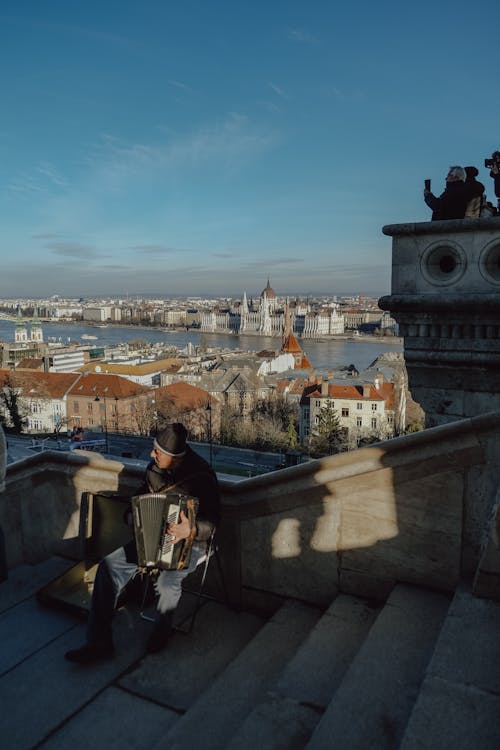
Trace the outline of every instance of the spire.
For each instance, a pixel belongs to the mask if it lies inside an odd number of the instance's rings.
[[[248,314],[249,310],[246,292],[245,290],[243,297],[241,311],[242,314]]]
[[[291,321],[290,310],[289,299],[287,296],[285,306],[285,316],[284,325],[283,338],[282,345],[284,346],[291,333]]]

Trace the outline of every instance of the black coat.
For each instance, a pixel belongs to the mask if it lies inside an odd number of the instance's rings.
[[[206,541],[214,528],[218,525],[220,518],[220,498],[216,474],[206,461],[188,446],[186,446],[186,452],[177,466],[172,470],[165,471],[158,468],[154,461],[149,462],[146,472],[146,482],[143,492],[160,492],[174,484],[175,489],[198,498],[199,502],[197,517],[197,530],[196,541]]]
[[[424,196],[425,203],[433,210],[432,221],[451,219],[462,219],[464,218],[467,205],[469,198],[468,192],[464,182],[448,182],[445,190],[438,198],[431,193]]]

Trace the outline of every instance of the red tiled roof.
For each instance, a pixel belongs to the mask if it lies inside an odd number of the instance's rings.
[[[33,397],[50,398],[62,398],[76,382],[81,375],[73,373],[49,373],[33,370],[29,370],[15,371],[7,369],[0,369],[0,386],[9,385],[14,388],[20,388],[23,396],[28,398],[31,394]]]
[[[136,383],[126,378],[117,375],[89,373],[84,373],[75,385],[70,392],[72,396],[96,396],[110,398],[125,398],[141,394],[150,392],[151,388]]]
[[[381,385],[377,390],[374,385],[369,385],[368,395],[364,396],[364,389],[363,385],[340,385],[328,384],[328,395],[322,395],[321,390],[321,383],[317,384],[312,384],[304,389],[302,400],[313,398],[320,398],[341,399],[361,401],[363,400],[376,401],[384,401],[388,409],[394,409],[394,387],[392,383],[388,382]]]
[[[180,408],[193,409],[204,407],[213,400],[208,392],[204,390],[183,381],[176,382],[156,389],[157,394],[165,393],[172,398],[176,406]]]

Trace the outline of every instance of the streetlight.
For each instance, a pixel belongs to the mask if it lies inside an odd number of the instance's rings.
[[[212,454],[212,408],[210,402],[208,402],[205,411],[208,413],[209,429],[208,437],[209,441],[209,458],[210,466],[212,466],[213,455]]]
[[[105,448],[107,455],[109,452],[109,445],[108,434],[107,417],[106,400],[105,391],[108,389],[104,389],[103,393],[104,411],[104,421],[105,443]],[[98,395],[96,395],[94,401],[99,402],[101,400]]]

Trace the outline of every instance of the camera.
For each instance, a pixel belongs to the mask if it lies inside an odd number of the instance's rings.
[[[495,166],[496,166],[500,169],[500,153],[499,151],[495,151],[490,159],[485,159],[484,163],[485,167],[486,168],[491,170]]]

